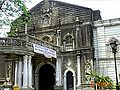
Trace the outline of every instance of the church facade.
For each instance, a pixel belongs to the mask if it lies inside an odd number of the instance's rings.
[[[22,90],[29,90],[33,89],[38,90],[80,90],[81,88],[81,84],[89,81],[93,79],[91,78],[87,78],[87,73],[89,73],[94,70],[95,66],[94,49],[94,38],[93,33],[94,21],[101,20],[100,11],[98,10],[93,11],[91,8],[88,8],[63,2],[51,0],[43,0],[30,10],[32,23],[24,25],[19,28],[19,32],[17,32],[16,36],[13,37],[3,38],[0,39],[0,55],[1,59],[0,66],[0,79],[1,87],[4,86],[10,87],[19,88]],[[15,30],[16,29],[12,29],[11,32]]]

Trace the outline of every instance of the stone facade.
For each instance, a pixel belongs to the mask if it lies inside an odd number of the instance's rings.
[[[93,70],[94,66],[94,57],[93,36],[93,21],[101,19],[100,12],[99,10],[93,11],[92,9],[80,6],[53,0],[43,0],[30,10],[32,23],[27,25],[27,32],[26,32],[24,27],[19,28],[19,32],[17,32],[17,34],[16,38],[22,39],[26,39],[27,43],[27,50],[21,50],[18,54],[17,50],[16,52],[10,52],[6,54],[4,51],[5,55],[9,55],[9,53],[13,53],[10,56],[14,56],[16,57],[11,59],[14,63],[12,66],[14,71],[12,71],[13,73],[10,80],[13,80],[10,82],[15,82],[11,85],[17,85],[22,89],[31,89],[35,88],[37,90],[41,90],[46,86],[46,90],[53,89],[53,85],[55,90],[79,90],[81,87],[81,83],[87,82],[91,80],[93,78],[87,78],[87,73],[91,72]],[[44,55],[33,52],[33,50],[32,43],[36,43],[53,49],[57,51],[57,58],[46,58]],[[45,76],[41,73],[49,74],[49,73],[54,75],[50,75],[52,78],[52,80],[49,84],[53,84],[52,85],[47,87],[48,82],[44,83],[44,79],[40,78]],[[27,35],[28,34],[29,34],[27,38],[25,38],[22,36],[25,31]],[[43,71],[43,70],[47,70],[48,68],[48,72]],[[4,69],[2,65],[0,67]],[[41,83],[43,86],[43,87],[39,84]],[[43,79],[43,84],[41,82]],[[0,77],[2,78],[2,74]],[[51,79],[47,79],[47,80],[51,80]],[[13,28],[11,31],[14,30]],[[51,72],[49,72],[50,69]],[[58,48],[60,49],[55,49]]]

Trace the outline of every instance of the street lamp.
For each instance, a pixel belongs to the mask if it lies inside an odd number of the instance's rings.
[[[118,50],[118,40],[117,39],[113,37],[114,38],[112,38],[109,40],[107,45],[110,46],[111,46],[112,53],[114,54],[115,67],[116,80],[116,90],[119,90],[118,82],[117,71],[116,58],[116,54]]]

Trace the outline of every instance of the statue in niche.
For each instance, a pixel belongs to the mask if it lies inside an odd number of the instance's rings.
[[[6,70],[6,79],[8,83],[10,81],[11,73],[11,66],[9,65]]]
[[[49,25],[49,16],[47,15],[45,15],[43,19],[43,25],[46,25],[44,26]]]
[[[8,67],[6,69],[6,81],[2,84],[5,85],[12,85],[10,78],[11,80],[11,66],[9,64]]]

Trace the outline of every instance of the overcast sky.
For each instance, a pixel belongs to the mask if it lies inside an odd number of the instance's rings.
[[[120,7],[120,0],[56,0],[58,1],[67,2],[68,3],[75,4],[81,6],[87,7],[92,9],[95,10],[100,10],[101,11],[101,15],[103,20],[108,19],[120,18],[120,9],[119,11]],[[30,8],[34,6],[38,3],[42,1],[43,0],[30,0],[32,1],[27,3],[27,7]]]

